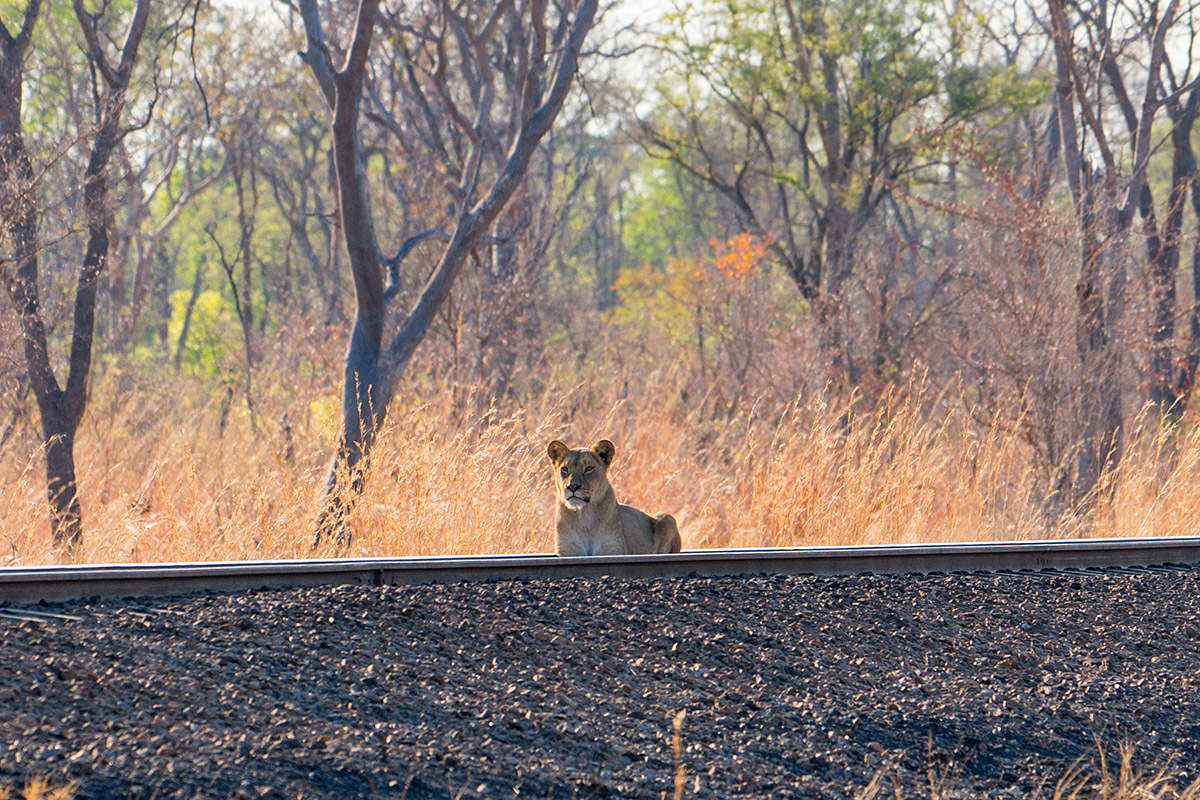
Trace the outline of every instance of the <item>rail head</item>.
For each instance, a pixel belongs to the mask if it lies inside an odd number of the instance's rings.
[[[0,568],[0,602],[23,603],[106,596],[141,596],[341,584],[380,585],[490,580],[607,576],[641,578],[695,575],[794,574],[842,575],[866,573],[882,574],[1132,566],[1200,563],[1200,537],[1159,537],[1151,538],[1055,540],[692,550],[666,555],[559,557],[547,554],[461,555],[396,558],[387,557],[172,563],[137,563],[14,567]]]

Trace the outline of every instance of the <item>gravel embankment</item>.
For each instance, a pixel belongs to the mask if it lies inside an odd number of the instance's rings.
[[[1133,741],[1139,761],[1153,767],[1171,762],[1190,781],[1200,766],[1200,572],[1167,575],[1035,578],[703,578],[644,581],[593,579],[380,588],[330,588],[66,604],[51,609],[85,618],[46,625],[0,621],[0,787],[18,785],[31,775],[78,782],[79,797],[517,797],[672,796],[674,772],[670,720],[682,709],[687,797],[847,797],[882,771],[910,797],[927,797],[931,770],[961,797],[1028,796],[1039,778],[1053,784],[1076,759],[1094,756],[1097,736],[1109,748]],[[170,610],[165,614],[132,614],[131,604]]]

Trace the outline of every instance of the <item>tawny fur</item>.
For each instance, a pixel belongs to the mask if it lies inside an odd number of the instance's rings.
[[[681,541],[675,519],[668,513],[653,517],[633,507],[617,503],[607,476],[607,469],[611,464],[615,449],[609,440],[601,440],[589,449],[569,449],[563,442],[556,440],[549,443],[547,452],[552,464],[556,490],[556,552],[561,556],[675,553],[681,550]]]

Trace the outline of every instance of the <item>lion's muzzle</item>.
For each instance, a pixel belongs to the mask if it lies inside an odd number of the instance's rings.
[[[563,500],[565,505],[571,510],[578,511],[590,502],[590,493],[583,489],[582,484],[571,483],[565,487]]]

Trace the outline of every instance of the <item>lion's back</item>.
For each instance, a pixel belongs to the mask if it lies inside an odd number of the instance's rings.
[[[671,514],[665,513],[652,519],[653,527],[654,553],[677,553],[681,551],[681,539],[675,518]]]
[[[627,553],[642,554],[674,553],[680,551],[681,542],[676,521],[672,515],[664,514],[654,517],[632,506],[618,505],[618,512]]]

